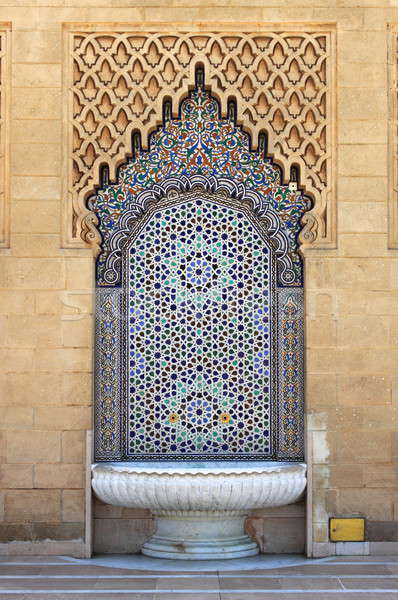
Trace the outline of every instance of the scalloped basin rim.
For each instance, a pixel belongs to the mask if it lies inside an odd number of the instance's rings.
[[[98,498],[106,503],[131,508],[150,508],[155,519],[155,533],[145,543],[141,551],[146,555],[161,558],[179,558],[183,560],[253,556],[260,550],[246,533],[244,526],[246,517],[251,509],[280,506],[297,502],[306,487],[306,464],[297,462],[245,461],[217,461],[182,461],[99,463],[92,465],[92,486]]]
[[[174,474],[172,475],[187,474],[194,475],[212,474],[235,475],[233,474],[256,473],[279,472],[286,470],[296,470],[300,472],[304,475],[306,470],[306,464],[301,462],[289,461],[221,461],[214,460],[210,461],[149,461],[127,462],[101,462],[92,464],[92,471],[99,470],[133,473]]]

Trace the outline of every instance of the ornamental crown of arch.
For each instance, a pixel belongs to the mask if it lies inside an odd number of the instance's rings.
[[[293,185],[282,185],[281,180],[281,171],[262,150],[252,151],[250,136],[237,126],[233,117],[221,118],[218,102],[205,89],[199,68],[197,86],[180,104],[179,118],[173,120],[166,111],[163,125],[151,135],[148,151],[141,151],[137,146],[134,158],[120,167],[117,184],[107,185],[90,199],[91,212],[85,218],[86,239],[90,236],[96,239],[98,256],[97,263],[97,285],[120,285],[121,251],[131,228],[141,220],[151,205],[155,205],[161,198],[191,193],[198,188],[205,192],[230,198],[242,207],[246,204],[273,244],[277,257],[279,278],[282,285],[302,285],[302,267],[298,249],[298,236],[305,237],[309,221],[300,235],[302,216],[311,208],[311,200]]]

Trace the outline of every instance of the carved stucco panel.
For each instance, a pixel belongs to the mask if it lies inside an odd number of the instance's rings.
[[[247,31],[218,28],[216,32],[210,30],[193,32],[181,28],[173,33],[163,25],[146,26],[146,31],[124,25],[106,31],[103,26],[71,26],[65,30],[65,42],[67,69],[68,108],[66,118],[65,179],[64,245],[81,246],[83,242],[98,241],[95,214],[88,218],[87,198],[100,182],[100,168],[107,164],[112,181],[116,178],[117,168],[131,152],[131,137],[133,132],[140,131],[144,148],[149,135],[161,122],[163,100],[171,98],[174,116],[178,114],[179,103],[194,84],[195,65],[204,64],[207,85],[220,102],[222,114],[226,114],[229,99],[237,99],[237,119],[252,136],[253,146],[257,147],[259,132],[268,133],[268,152],[282,167],[288,180],[291,166],[300,166],[300,182],[314,201],[314,209],[305,215],[305,226],[301,235],[302,244],[329,247],[335,245],[336,233],[335,220],[334,151],[334,33],[329,26],[290,30],[285,26],[271,29],[246,26]]]
[[[5,248],[9,246],[9,143],[9,134],[10,72],[10,25],[6,23],[0,23],[0,175],[0,247]]]
[[[390,248],[398,248],[398,24],[392,24],[390,28],[389,43],[389,145],[389,186],[388,209],[389,221],[388,226],[388,239]]]

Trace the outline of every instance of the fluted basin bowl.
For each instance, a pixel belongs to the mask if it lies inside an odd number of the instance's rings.
[[[191,559],[231,558],[250,556],[258,553],[258,545],[248,537],[244,529],[244,521],[251,509],[280,506],[297,502],[306,487],[306,465],[302,463],[287,462],[225,461],[186,462],[161,462],[97,463],[92,466],[92,486],[98,498],[106,503],[118,506],[150,509],[155,517],[156,532],[145,544],[142,550],[144,554],[155,557]]]

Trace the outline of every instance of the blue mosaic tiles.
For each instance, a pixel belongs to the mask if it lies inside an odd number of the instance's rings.
[[[270,161],[251,151],[248,138],[232,121],[219,119],[217,102],[201,88],[181,104],[181,119],[169,120],[152,136],[150,149],[121,168],[118,183],[99,191],[92,205],[98,217],[103,238],[102,251],[97,260],[96,390],[96,460],[231,458],[303,459],[303,315],[302,264],[297,245],[301,217],[310,205],[308,198],[280,183],[279,172]]]
[[[271,451],[271,411],[272,353],[270,331],[271,314],[273,310],[274,266],[270,249],[245,214],[232,208],[200,198],[164,208],[154,214],[128,249],[129,270],[127,279],[129,314],[129,349],[130,365],[129,388],[128,452],[133,455],[166,453],[231,454],[255,453],[267,456]]]

